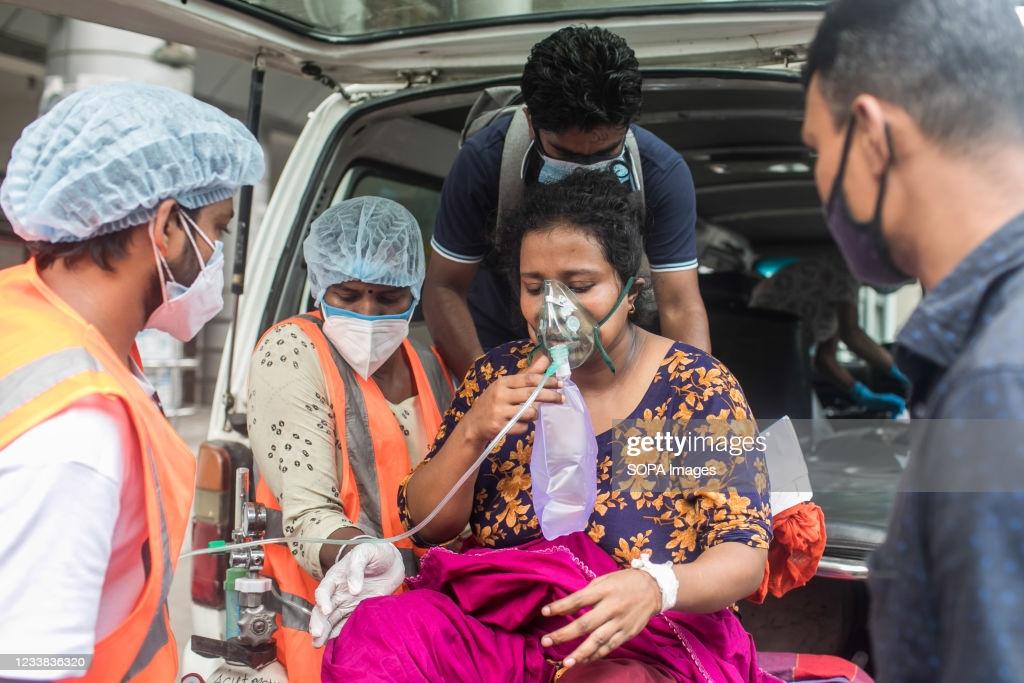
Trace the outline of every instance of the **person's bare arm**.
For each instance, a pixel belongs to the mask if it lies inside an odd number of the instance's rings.
[[[625,569],[600,576],[578,592],[543,607],[542,613],[545,617],[572,615],[587,607],[593,608],[559,629],[543,637],[541,643],[544,648],[585,637],[585,641],[562,661],[568,667],[589,662],[607,655],[639,633],[662,608],[661,590],[656,580],[647,573],[633,569]],[[742,543],[725,542],[708,549],[692,562],[672,566],[679,585],[674,610],[690,613],[714,613],[753,593],[761,583],[768,550],[746,546]]]
[[[323,575],[335,564],[336,560],[343,556],[352,549],[356,547],[354,544],[343,546],[325,543],[320,546],[319,559]],[[353,539],[358,536],[367,535],[361,529],[355,526],[340,527],[328,535],[328,539],[341,540]]]
[[[477,442],[466,435],[466,428],[461,422],[432,460],[419,465],[407,485],[407,503],[410,516],[410,526],[417,524],[426,517],[454,485],[463,472],[474,462],[483,446],[477,447]],[[476,477],[470,476],[451,500],[426,527],[418,532],[417,537],[430,544],[445,543],[457,536],[465,527],[470,517]]]
[[[852,303],[842,303],[837,305],[836,309],[839,327],[839,336],[849,349],[856,355],[876,369],[884,372],[889,370],[893,365],[892,356],[882,347],[863,331],[859,324],[857,307]]]
[[[764,574],[767,550],[733,542],[725,542],[708,549],[692,562],[684,564],[675,564],[674,569],[680,587],[675,606],[676,610],[692,613],[711,613],[728,606],[754,593],[761,583]]]
[[[689,344],[710,353],[711,349],[708,320],[703,300],[700,294],[696,269],[652,273],[653,284],[663,336]]]
[[[502,376],[484,390],[457,424],[438,452],[417,467],[407,484],[406,496],[410,527],[422,521],[454,486],[463,473],[472,465],[486,446],[515,414],[541,381],[548,364],[547,356],[539,353],[531,366],[517,374]],[[428,525],[416,535],[427,543],[445,543],[463,531],[471,515],[476,477],[470,476],[451,500]],[[508,432],[509,437],[527,432],[530,423],[537,418],[537,402],[561,403],[562,395],[557,390],[559,379],[550,376],[535,402]]]
[[[482,354],[483,350],[470,313],[467,301],[468,290],[478,269],[478,263],[462,263],[451,260],[435,252],[429,262],[422,295],[423,310],[428,329],[445,363],[454,376],[462,378],[472,366],[474,360]]]
[[[835,336],[818,344],[815,353],[814,361],[816,371],[828,380],[849,392],[856,383],[856,379],[839,362],[836,354],[839,338]]]

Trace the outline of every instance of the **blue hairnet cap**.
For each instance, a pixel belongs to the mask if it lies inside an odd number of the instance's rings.
[[[246,127],[220,110],[170,88],[131,82],[116,82],[91,88],[72,94],[26,128],[15,145],[0,193],[0,204],[17,234],[27,241],[77,242],[150,221],[160,202],[170,197],[191,210],[234,196],[241,186],[256,184],[265,172],[262,148]]]
[[[326,210],[314,220],[304,244],[304,253],[313,295],[319,303],[329,286],[351,281],[410,288],[413,296],[413,306],[418,302],[425,273],[423,244],[420,229],[414,216],[403,206],[389,199],[371,196],[348,199]]]

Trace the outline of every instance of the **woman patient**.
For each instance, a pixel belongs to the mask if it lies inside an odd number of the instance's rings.
[[[532,503],[530,461],[538,404],[562,401],[557,378],[550,378],[538,399],[443,510],[415,536],[419,545],[437,546],[457,537],[469,522],[472,548],[461,554],[433,547],[404,594],[363,601],[324,654],[323,680],[456,681],[628,681],[775,681],[759,670],[752,640],[729,607],[759,587],[771,534],[768,482],[762,452],[710,454],[701,463],[688,455],[687,465],[714,467],[717,474],[676,491],[640,477],[623,477],[625,455],[612,424],[624,419],[696,429],[706,426],[720,435],[733,419],[749,426],[750,412],[736,379],[718,361],[698,349],[642,330],[629,320],[642,282],[635,279],[642,255],[641,218],[632,196],[608,173],[577,172],[558,184],[532,187],[519,210],[505,221],[498,239],[533,339],[501,345],[479,358],[462,383],[426,457],[399,489],[399,510],[408,529],[425,518],[540,383],[550,359],[535,345],[545,279],[561,281],[600,324],[598,333],[606,354],[595,352],[571,374],[585,400],[599,447],[597,501],[585,531],[545,541]],[[630,563],[649,554],[645,570]]]

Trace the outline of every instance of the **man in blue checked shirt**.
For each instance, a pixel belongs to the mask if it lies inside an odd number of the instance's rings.
[[[1015,0],[838,0],[831,5],[810,48],[805,73],[807,92],[804,140],[817,152],[816,183],[827,208],[829,226],[853,273],[861,282],[884,287],[917,278],[927,294],[897,336],[896,363],[912,383],[910,455],[890,517],[887,538],[870,560],[870,627],[876,680],[882,683],[1019,683],[1024,677],[1024,390],[1024,51],[1024,34]]]

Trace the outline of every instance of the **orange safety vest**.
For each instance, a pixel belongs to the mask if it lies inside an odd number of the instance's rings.
[[[173,680],[178,668],[176,646],[171,631],[166,603],[173,572],[186,531],[195,475],[195,458],[136,379],[122,357],[118,357],[103,336],[41,281],[33,259],[26,263],[0,271],[0,437],[0,449],[74,403],[87,398],[121,401],[137,436],[145,489],[147,536],[139,557],[148,562],[144,586],[138,602],[122,623],[95,645],[92,661],[82,680],[99,683],[126,681],[166,683]],[[31,581],[31,568],[26,566],[24,580]]]
[[[400,483],[410,471],[406,443],[400,427],[377,384],[358,375],[351,369],[322,332],[322,317],[318,311],[291,318],[280,323],[296,325],[313,341],[334,412],[340,452],[340,503],[347,517],[367,533],[381,537],[398,535],[404,531],[397,508],[397,494]],[[323,651],[315,648],[308,630],[309,614],[292,605],[313,609],[318,581],[303,570],[285,545],[267,545],[265,549],[264,574],[274,580],[281,594],[275,637],[279,661],[285,666],[290,681],[320,681]],[[413,373],[423,424],[428,436],[437,432],[452,395],[452,384],[437,351],[406,338],[401,347]],[[262,477],[256,487],[256,500],[272,510],[280,511],[279,502]],[[407,539],[397,544],[409,569],[414,566],[413,544]],[[360,489],[374,494],[361,499]]]

